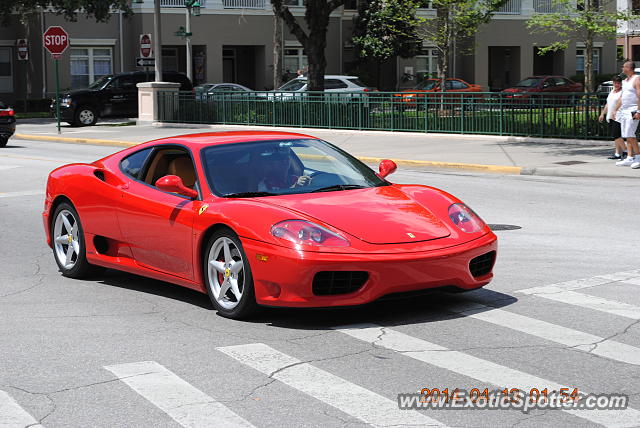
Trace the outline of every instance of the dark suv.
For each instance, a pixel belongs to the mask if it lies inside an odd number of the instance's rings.
[[[0,147],[3,147],[7,145],[8,140],[13,134],[15,132],[16,124],[15,112],[12,108],[6,105],[0,100]]]
[[[105,76],[94,82],[87,89],[81,89],[60,93],[60,112],[61,120],[76,126],[85,126],[94,125],[100,117],[112,116],[135,117],[138,113],[138,102],[137,83],[153,81],[155,76],[153,72],[135,72]],[[165,72],[162,81],[180,83],[179,91],[192,91],[192,85],[188,78],[183,74],[175,72]],[[55,100],[52,100],[51,109],[55,116]]]

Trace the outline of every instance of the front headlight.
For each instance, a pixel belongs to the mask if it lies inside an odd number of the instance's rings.
[[[60,106],[63,107],[70,107],[72,103],[72,101],[71,97],[64,97],[60,99]]]
[[[470,208],[463,203],[455,203],[450,206],[448,210],[448,214],[453,223],[461,230],[466,233],[474,233],[483,229],[486,225],[482,219]]]
[[[281,240],[290,242],[296,245],[303,245],[319,247],[346,247],[350,245],[349,241],[341,235],[326,228],[311,222],[303,220],[285,220],[272,226],[271,230],[271,234],[275,237]]]

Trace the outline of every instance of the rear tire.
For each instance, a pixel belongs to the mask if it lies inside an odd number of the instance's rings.
[[[0,137],[0,147],[6,147],[9,138],[7,137]]]
[[[252,274],[248,260],[237,235],[229,229],[222,229],[217,231],[210,237],[203,255],[203,266],[205,285],[209,296],[218,313],[222,316],[233,319],[246,319],[255,313],[258,307],[256,301]]]
[[[78,213],[71,204],[64,202],[57,206],[52,218],[51,233],[51,240],[53,248],[54,258],[63,276],[78,279],[87,277],[95,274],[101,272],[103,268],[89,264],[86,258],[86,249],[84,231],[82,227]]]

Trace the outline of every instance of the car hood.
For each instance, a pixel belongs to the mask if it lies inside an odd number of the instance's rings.
[[[450,229],[424,204],[416,201],[394,185],[371,188],[319,193],[259,198],[260,201],[289,209],[314,218],[371,244],[383,244],[416,242],[443,238],[450,235]]]

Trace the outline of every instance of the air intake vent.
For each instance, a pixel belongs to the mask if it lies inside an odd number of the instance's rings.
[[[491,272],[495,261],[496,255],[496,251],[492,251],[479,256],[472,259],[469,264],[469,268],[472,276],[476,277],[480,277],[486,275]]]
[[[320,296],[325,295],[335,295],[351,293],[357,290],[364,285],[368,278],[368,273],[363,271],[327,271],[323,272],[319,272],[314,276],[313,285],[313,293]]]

